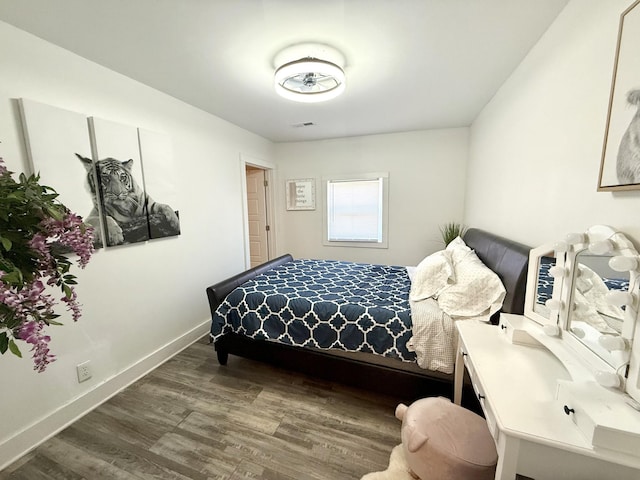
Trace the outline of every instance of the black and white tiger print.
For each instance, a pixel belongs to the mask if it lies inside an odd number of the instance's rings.
[[[179,219],[177,213],[168,205],[156,202],[138,185],[131,173],[133,159],[122,161],[112,158],[108,158],[96,161],[75,153],[83,163],[88,172],[87,179],[90,190],[93,196],[94,208],[85,221],[94,226],[96,234],[100,235],[99,211],[102,210],[107,246],[138,242],[154,238],[180,234]],[[98,193],[100,200],[100,208],[98,208]],[[100,187],[96,189],[96,178]]]
[[[628,185],[640,183],[640,89],[631,90],[627,95],[627,104],[637,106],[636,111],[625,132],[621,140],[617,156],[616,168],[618,180],[620,185]]]

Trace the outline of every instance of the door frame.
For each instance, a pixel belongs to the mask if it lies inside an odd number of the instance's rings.
[[[245,269],[249,269],[251,264],[250,257],[249,227],[248,218],[248,208],[246,178],[246,167],[251,166],[265,170],[265,177],[269,186],[266,190],[266,220],[270,228],[268,234],[268,255],[269,259],[274,258],[277,250],[276,243],[275,213],[274,208],[275,171],[276,167],[274,163],[249,155],[240,153],[240,172],[242,199],[243,229],[244,247]]]

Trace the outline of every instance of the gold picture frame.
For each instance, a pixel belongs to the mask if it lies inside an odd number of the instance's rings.
[[[637,52],[637,46],[640,40],[640,0],[637,0],[621,14],[608,112],[598,183],[598,191],[619,191],[640,189],[640,145],[637,140],[640,136],[640,57]]]
[[[286,194],[287,210],[315,210],[315,179],[311,178],[305,179],[294,179],[286,181]]]

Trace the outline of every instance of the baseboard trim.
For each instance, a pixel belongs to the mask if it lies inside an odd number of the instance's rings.
[[[206,320],[188,332],[158,349],[125,370],[103,382],[81,396],[62,406],[45,417],[24,429],[0,444],[0,471],[1,471],[38,446],[145,375],[209,333],[210,320]]]

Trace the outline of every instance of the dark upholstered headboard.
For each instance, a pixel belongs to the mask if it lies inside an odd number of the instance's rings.
[[[499,276],[507,292],[503,304],[502,311],[507,313],[524,314],[524,306],[526,289],[527,273],[530,247],[476,228],[470,228],[465,233],[463,238],[466,244],[475,251],[482,262]]]

